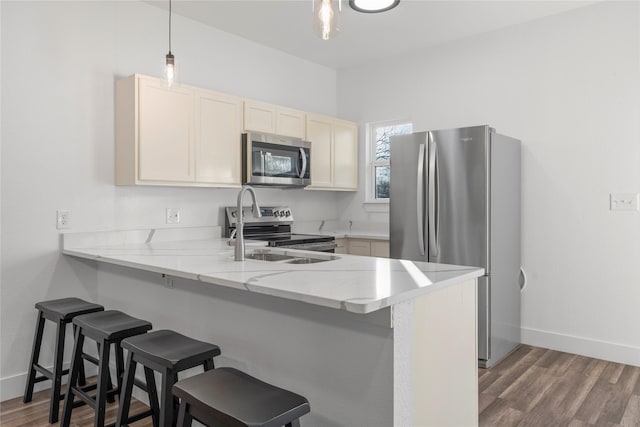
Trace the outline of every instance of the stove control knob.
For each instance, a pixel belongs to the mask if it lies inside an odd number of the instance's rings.
[[[291,214],[290,210],[286,210],[285,213],[285,214],[287,217],[291,216]]]
[[[237,213],[236,211],[232,211],[231,214],[232,217],[235,218],[237,217]]]
[[[276,218],[279,217],[279,211],[274,211],[273,214]]]

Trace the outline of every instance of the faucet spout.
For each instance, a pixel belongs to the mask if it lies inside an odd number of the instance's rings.
[[[242,212],[243,214],[243,199],[246,192],[249,192],[252,198],[252,212],[254,216],[258,218],[262,216],[257,202],[255,190],[252,187],[245,185],[241,189],[238,195],[237,202],[237,214],[236,231],[235,254],[235,261],[245,261],[244,233],[243,232],[244,222]]]

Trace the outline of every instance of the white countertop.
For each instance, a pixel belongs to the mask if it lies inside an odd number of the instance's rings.
[[[228,287],[359,313],[369,313],[448,286],[476,278],[484,274],[484,270],[479,268],[381,258],[336,254],[337,259],[313,264],[291,264],[247,259],[241,263],[233,260],[233,250],[220,235],[220,227],[195,227],[187,228],[92,232],[63,234],[63,253],[69,255]],[[251,242],[246,245],[247,254],[266,245],[260,242]],[[328,255],[315,252],[286,250],[290,253],[322,257]],[[274,253],[285,250],[273,248]]]

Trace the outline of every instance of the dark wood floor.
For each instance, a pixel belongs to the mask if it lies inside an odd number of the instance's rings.
[[[479,369],[479,402],[481,427],[640,427],[640,368],[561,352],[523,345],[499,364],[490,369]],[[34,393],[33,401],[23,405],[21,397],[0,403],[0,427],[37,426],[48,426],[49,390]],[[87,406],[74,409],[71,425],[75,427],[93,426],[93,411]],[[117,403],[108,404],[107,422],[115,422]],[[151,419],[147,418],[131,425],[137,427],[151,427]],[[137,401],[132,404],[131,414],[147,408]]]
[[[7,427],[30,426],[52,426],[48,422],[50,389],[47,389],[33,394],[33,400],[27,404],[23,404],[22,397],[0,402],[0,427]],[[88,427],[94,425],[94,411],[86,405],[73,409],[71,423],[71,427]],[[107,403],[106,418],[106,423],[114,423],[117,415],[118,403]],[[132,415],[148,409],[146,405],[136,400],[131,403],[130,415]],[[151,417],[129,424],[134,427],[152,427]],[[63,403],[61,401],[60,408],[60,418],[62,415]],[[52,425],[58,427],[58,423]]]
[[[587,426],[610,427],[640,427],[640,368],[546,349],[522,345],[503,361],[490,369],[481,369],[479,373],[479,391],[480,427],[583,427]]]

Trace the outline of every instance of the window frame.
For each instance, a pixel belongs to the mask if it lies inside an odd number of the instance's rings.
[[[389,202],[389,198],[375,198],[376,167],[385,166],[390,166],[390,160],[376,160],[375,156],[377,147],[376,133],[376,129],[380,127],[386,127],[410,124],[413,132],[413,122],[408,119],[395,119],[382,121],[370,122],[366,124],[365,132],[366,144],[366,172],[365,197],[364,206],[367,211],[388,211]]]

